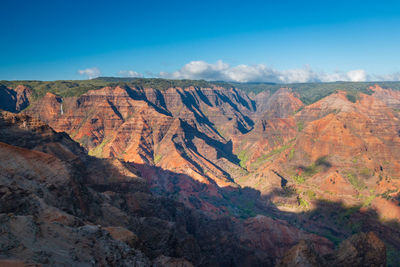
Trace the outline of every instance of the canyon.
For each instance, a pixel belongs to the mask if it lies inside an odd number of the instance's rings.
[[[345,266],[396,266],[400,244],[400,91],[374,84],[356,92],[340,88],[307,102],[303,95],[311,93],[288,86],[253,93],[220,83],[210,83],[200,86],[189,80],[186,86],[146,87],[127,83],[113,84],[72,94],[57,93],[52,86],[40,94],[27,83],[2,84],[0,88],[0,133],[1,180],[0,197],[1,205],[0,262],[12,261],[16,264],[70,265],[169,266],[322,266],[327,264]]]

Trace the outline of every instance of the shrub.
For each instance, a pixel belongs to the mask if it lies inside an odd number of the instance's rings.
[[[154,164],[156,164],[160,162],[162,158],[162,157],[163,156],[158,154],[154,156]]]
[[[306,193],[307,196],[310,200],[315,199],[316,195],[316,193],[314,191],[310,190],[309,189]]]
[[[347,93],[346,97],[350,102],[355,103],[357,101],[357,97],[353,94]]]
[[[302,175],[295,174],[297,175],[293,176],[293,180],[298,184],[301,184],[305,182],[306,180],[306,178]]]
[[[300,197],[298,197],[298,203],[300,207],[305,209],[309,208],[310,204],[304,199]]]
[[[302,121],[298,121],[297,124],[298,132],[301,132],[304,128],[304,122]]]
[[[246,169],[246,164],[249,159],[249,151],[245,150],[243,150],[239,152],[237,156],[240,161],[239,165],[243,168]]]
[[[350,173],[346,175],[347,179],[353,186],[354,187],[359,190],[364,189],[365,187],[365,185],[363,181],[358,179],[356,175],[351,173]]]
[[[292,160],[294,157],[295,150],[293,147],[290,151],[288,156],[288,160]]]

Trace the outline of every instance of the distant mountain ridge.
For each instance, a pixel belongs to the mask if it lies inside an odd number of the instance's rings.
[[[191,86],[198,87],[211,87],[216,86],[228,88],[237,88],[249,94],[257,94],[264,91],[268,91],[272,94],[282,87],[292,88],[294,92],[298,92],[302,101],[307,104],[315,102],[337,90],[345,90],[354,93],[359,91],[367,93],[367,88],[376,84],[385,89],[400,90],[400,82],[342,82],[320,83],[308,83],[278,84],[265,82],[239,83],[219,81],[189,80],[171,80],[159,78],[133,78],[111,77],[100,77],[89,80],[70,80],[48,81],[0,81],[0,85],[2,85],[10,88],[14,88],[18,85],[23,85],[30,88],[33,92],[33,98],[37,99],[42,97],[48,92],[64,97],[71,96],[79,96],[90,90],[96,90],[108,86],[114,87],[118,85],[143,88],[151,88],[161,90],[165,90],[171,87],[179,87],[183,88]]]

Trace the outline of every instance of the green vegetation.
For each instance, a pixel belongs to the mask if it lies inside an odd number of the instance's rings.
[[[278,148],[273,150],[267,154],[263,155],[259,157],[251,164],[251,168],[253,169],[257,169],[259,167],[265,162],[271,158],[275,155],[279,154],[292,146],[293,142],[293,140],[290,140],[289,143]]]
[[[307,200],[304,199],[300,197],[298,197],[298,203],[300,207],[304,209],[308,209],[310,206],[310,205]]]
[[[282,192],[281,190],[280,195],[286,197],[290,197],[298,194],[296,188],[293,186],[285,186],[282,188]]]
[[[354,223],[350,224],[350,228],[353,235],[354,234],[358,233],[362,231],[363,222],[359,221],[357,222],[352,222]]]
[[[247,150],[243,150],[239,152],[237,156],[240,161],[239,165],[243,168],[247,169],[246,164],[249,159],[249,151]]]
[[[298,121],[297,124],[298,132],[301,132],[304,128],[304,122],[300,121]]]
[[[388,200],[392,199],[393,197],[389,195],[398,191],[394,189],[392,190],[388,190],[381,194],[380,196],[385,199]]]
[[[309,166],[304,168],[304,170],[303,174],[306,176],[310,177],[314,175],[319,172],[318,165],[315,163],[314,163]]]
[[[50,92],[63,97],[80,96],[90,90],[96,90],[108,86],[114,87],[117,86],[125,87],[125,86],[141,88],[152,88],[160,90],[165,90],[171,87],[181,87],[183,88],[191,86],[198,87],[206,87],[221,86],[229,88],[234,86],[230,84],[221,82],[209,82],[202,80],[172,80],[153,78],[148,79],[146,78],[126,78],[104,77],[99,77],[99,78],[88,80],[69,80],[47,81],[25,80],[27,81],[0,81],[0,84],[14,89],[18,85],[25,85],[33,90],[33,98],[38,99],[44,96],[48,92]]]
[[[376,196],[375,195],[371,195],[365,199],[363,203],[364,208],[365,207],[369,207],[374,199],[375,199]]]
[[[212,82],[201,80],[173,80],[154,78],[127,78],[105,77],[88,80],[69,80],[47,81],[26,80],[22,81],[0,81],[0,86],[3,85],[14,89],[18,85],[24,85],[33,89],[33,98],[36,99],[43,97],[47,91],[63,97],[79,96],[90,90],[95,90],[107,86],[125,86],[141,88],[152,88],[160,90],[165,90],[171,87],[179,87],[183,88],[191,86],[198,87],[212,87],[216,86],[228,88],[236,88],[242,90],[247,93],[259,93],[263,91],[268,91],[272,94],[282,87],[287,87],[292,88],[294,92],[299,94],[301,100],[307,105],[315,102],[339,90],[346,90],[349,101],[355,102],[359,93],[372,94],[372,90],[367,89],[371,86],[377,84],[383,88],[390,88],[394,90],[400,90],[400,82],[343,82],[321,83],[303,83],[285,84],[263,83],[240,83],[216,81]]]
[[[153,159],[154,163],[155,164],[156,164],[160,162],[162,158],[162,155],[158,154],[154,156],[154,161]]]
[[[347,92],[346,97],[350,102],[355,103],[357,101],[358,97],[358,92],[356,91],[349,91],[351,92]]]
[[[399,260],[398,259],[400,254],[400,250],[387,243],[385,243],[386,248],[386,252],[387,266],[390,267],[396,267],[400,266]]]
[[[338,238],[336,234],[326,233],[324,236],[334,244],[336,248],[340,243],[344,240],[342,238]]]
[[[348,181],[353,185],[353,187],[359,190],[361,190],[365,188],[365,185],[363,181],[359,179],[358,178],[355,174],[351,173],[348,173],[346,176]]]
[[[299,175],[297,174],[291,178],[293,178],[293,179],[297,184],[301,184],[305,182],[306,180],[306,179],[303,175]]]
[[[347,208],[345,212],[344,211],[343,216],[347,219],[353,215],[354,214],[358,212],[361,207],[359,206],[353,206],[348,208]]]
[[[214,205],[217,207],[226,207],[231,215],[232,216],[245,219],[251,217],[257,216],[257,211],[254,198],[252,195],[247,193],[246,190],[239,189],[232,191],[226,191],[222,192],[223,199],[218,197],[210,196],[202,193],[199,197]]]
[[[301,106],[298,110],[294,111],[293,114],[294,115],[301,111],[302,109],[303,111],[304,106]]]
[[[298,168],[302,169],[302,173],[292,176],[292,178],[296,183],[300,184],[304,183],[307,179],[307,178],[311,177],[321,171],[321,168],[325,167],[329,167],[332,165],[327,160],[327,156],[323,156],[323,157],[318,158],[315,162],[308,166],[304,167],[305,166],[301,166]]]
[[[102,157],[103,150],[106,145],[112,140],[110,139],[105,139],[107,138],[103,139],[102,143],[96,147],[94,149],[90,150],[88,154],[91,156],[97,157],[100,158]]]
[[[369,178],[371,176],[372,172],[371,170],[365,167],[366,168],[361,169],[360,171],[360,175],[364,177],[365,178]]]
[[[347,92],[351,95],[349,101],[355,101],[359,92],[367,94],[373,94],[368,88],[373,85],[377,84],[383,88],[390,88],[394,90],[400,90],[400,82],[332,82],[330,83],[304,83],[282,84],[260,83],[244,83],[240,84],[236,83],[230,83],[240,89],[246,92],[252,92],[256,94],[265,91],[269,91],[270,93],[274,93],[282,87],[287,87],[292,88],[294,92],[299,94],[302,101],[307,105],[315,102],[331,94],[336,92],[338,90],[342,90]]]
[[[311,190],[307,190],[306,193],[307,197],[311,200],[315,199],[316,197],[316,193],[315,192]]]
[[[63,97],[79,96],[85,93],[90,90],[96,90],[106,86],[110,86],[110,83],[105,82],[100,80],[92,79],[94,80],[81,80],[75,81],[71,80],[59,81],[0,81],[0,85],[4,85],[14,89],[18,85],[25,85],[33,90],[33,98],[38,99],[44,96],[48,92],[50,92]]]
[[[288,160],[292,160],[294,158],[295,148],[292,148],[289,153],[288,156]]]

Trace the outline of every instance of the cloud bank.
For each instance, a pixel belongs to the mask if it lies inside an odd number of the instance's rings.
[[[88,77],[90,79],[96,78],[100,76],[101,74],[100,70],[96,67],[92,67],[94,68],[88,68],[83,70],[79,70],[78,72],[80,75],[84,75]]]
[[[264,82],[287,83],[322,82],[347,81],[359,82],[366,81],[400,81],[400,73],[396,73],[387,75],[380,75],[368,74],[365,70],[359,69],[346,72],[339,71],[332,73],[327,73],[319,71],[314,71],[309,65],[302,68],[285,70],[278,70],[264,64],[250,65],[243,65],[232,66],[220,60],[215,63],[208,63],[204,61],[192,61],[186,64],[180,69],[174,72],[160,72],[158,76],[162,78],[181,79],[192,79],[215,80],[239,82]]]
[[[118,75],[126,77],[138,78],[142,78],[143,76],[144,75],[140,73],[132,70],[122,70],[118,72]]]

